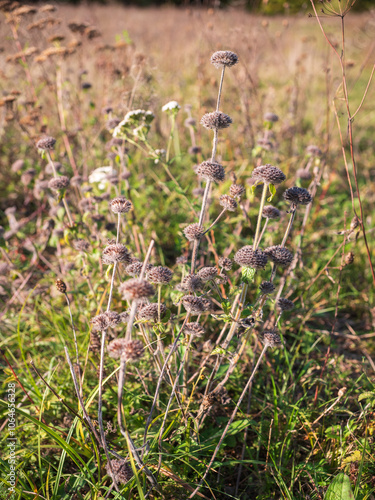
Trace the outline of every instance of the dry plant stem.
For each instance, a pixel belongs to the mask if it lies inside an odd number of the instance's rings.
[[[109,294],[108,303],[106,311],[108,312],[110,309],[112,298],[113,293],[114,279],[116,274],[117,262],[115,262],[113,269],[113,273],[112,273],[110,289]]]
[[[148,468],[144,465],[132,440],[128,431],[124,427],[122,419],[122,397],[125,379],[126,365],[126,360],[124,356],[121,356],[120,363],[120,367],[118,389],[118,404],[117,417],[118,423],[121,433],[126,439],[129,447],[129,451],[133,456],[139,467],[143,469],[147,477],[151,483],[154,487],[158,488],[158,484],[153,475]]]
[[[180,338],[184,328],[186,324],[189,320],[190,312],[188,312],[183,323],[179,332],[167,356],[158,380],[157,385],[155,392],[154,397],[149,416],[148,417],[146,423],[144,434],[143,447],[146,443],[148,430],[152,420],[152,417],[162,382],[164,377],[164,373],[167,365],[171,357],[174,353],[177,347]],[[178,381],[178,376],[177,379]]]
[[[227,424],[217,445],[209,463],[204,474],[199,483],[197,487],[194,491],[188,498],[193,498],[197,493],[208,474],[220,448],[223,441],[239,409],[243,399],[245,396],[250,386],[257,371],[261,361],[268,347],[267,343],[261,352],[257,362],[251,375],[244,389],[243,390],[234,410]]]
[[[118,213],[117,230],[116,240],[116,244],[120,243],[119,242],[120,230],[121,219],[121,215],[122,214]]]
[[[262,195],[261,199],[259,211],[257,225],[255,234],[254,238],[253,249],[255,250],[258,248],[260,240],[259,236],[261,224],[262,215],[264,206],[265,204],[266,196],[268,188],[268,184],[264,182],[263,187]],[[259,242],[258,240],[259,237]]]
[[[207,233],[217,224],[220,219],[224,214],[226,212],[226,208],[225,207],[222,211],[214,221],[209,227],[203,234],[202,236],[206,235],[206,233]]]
[[[76,361],[79,373],[79,381],[80,391],[83,391],[82,390],[81,369],[79,359],[78,345],[77,342],[76,332],[73,319],[71,310],[70,303],[67,293],[64,294],[66,299],[69,311],[71,323],[73,334],[75,347],[76,355]]]
[[[360,192],[358,184],[357,167],[354,153],[353,138],[353,117],[350,110],[345,68],[345,47],[344,24],[344,15],[341,15],[342,45],[341,56],[329,39],[324,30],[316,10],[315,5],[313,0],[310,0],[315,14],[316,19],[323,34],[328,43],[331,47],[339,60],[342,74],[342,85],[343,89],[348,121],[348,132],[351,158],[352,162],[353,172],[356,189],[360,211],[360,216],[359,220],[362,231],[365,244],[373,281],[375,285],[375,273],[371,259],[371,253],[368,245],[364,221],[364,214]],[[335,110],[340,136],[344,161],[351,193],[353,211],[356,214],[354,203],[354,197],[350,179],[350,176],[346,159],[344,144],[341,131],[341,127],[339,123],[338,116]]]
[[[291,231],[292,227],[295,217],[296,212],[296,208],[294,208],[291,212],[291,214],[282,242],[280,246],[285,248],[285,244]],[[277,267],[275,263],[274,262],[272,269],[271,276],[270,275],[270,280],[272,283],[276,275]]]
[[[210,187],[212,182],[211,180],[207,180],[205,188],[199,220],[199,225],[202,226],[206,210],[207,203]],[[194,241],[194,245],[193,249],[191,267],[191,274],[194,274],[195,267],[197,255],[198,250],[200,241],[199,239],[195,239]]]
[[[57,174],[54,163],[53,161],[49,150],[46,150],[46,154],[50,164],[52,168],[53,173],[55,178],[57,178]]]
[[[269,218],[266,218],[266,220],[262,229],[260,236],[259,235],[259,239],[258,246],[262,240],[263,237],[269,221]]]

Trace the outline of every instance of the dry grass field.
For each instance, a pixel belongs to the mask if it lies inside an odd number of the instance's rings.
[[[3,499],[185,499],[190,498],[255,500],[375,500],[375,381],[374,228],[375,218],[374,109],[375,12],[358,15],[346,9],[348,1],[318,3],[318,19],[310,6],[310,15],[262,17],[237,9],[146,8],[85,4],[78,6],[0,2],[0,267],[1,419],[0,492]]]

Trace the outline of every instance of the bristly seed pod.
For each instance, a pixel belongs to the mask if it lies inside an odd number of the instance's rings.
[[[238,250],[234,257],[235,262],[239,265],[245,267],[250,267],[256,269],[263,269],[267,263],[268,259],[266,253],[258,249],[254,251],[252,246],[245,246]]]
[[[202,288],[202,282],[201,277],[195,274],[187,274],[182,280],[180,287],[181,290],[194,292]]]
[[[272,184],[277,185],[284,181],[286,177],[282,171],[278,168],[269,164],[267,164],[262,166],[256,167],[252,173],[252,178],[257,181],[261,181],[267,184]]]
[[[262,216],[265,218],[272,219],[276,219],[280,217],[280,212],[277,208],[270,205],[263,207]]]
[[[307,189],[294,186],[286,190],[283,195],[283,198],[288,202],[295,208],[299,205],[306,205],[312,202],[312,197]]]
[[[221,195],[219,201],[220,205],[228,211],[232,211],[232,212],[236,210],[238,205],[235,199],[228,195]]]
[[[273,293],[275,289],[275,286],[272,282],[268,281],[263,281],[259,287],[259,288],[262,293],[262,294],[267,295]]]
[[[238,57],[234,52],[228,51],[217,51],[211,55],[211,63],[218,69],[220,69],[224,67],[231,67],[238,63]]]
[[[64,176],[59,176],[59,177],[51,179],[48,184],[48,187],[53,190],[58,191],[66,189],[69,185],[70,181],[68,177]]]
[[[133,207],[132,202],[123,197],[117,197],[110,201],[109,206],[113,213],[117,214],[122,213],[126,213],[130,211]]]
[[[204,335],[205,331],[205,330],[202,325],[196,322],[191,322],[193,323],[187,323],[184,328],[184,331],[187,335],[191,335],[196,337],[200,337]]]
[[[130,464],[124,460],[112,459],[111,464],[113,475],[111,469],[108,462],[106,466],[106,471],[108,475],[118,483],[120,484],[124,484],[131,480],[134,475],[133,471]]]
[[[265,346],[273,348],[282,346],[282,344],[280,336],[274,332],[270,331],[264,331],[262,335],[261,340],[262,342]]]
[[[113,311],[107,311],[104,313],[103,314],[108,318],[109,326],[112,327],[119,325],[121,322],[122,321],[120,316],[117,312]]]
[[[120,244],[111,244],[104,249],[102,255],[102,260],[104,264],[112,264],[122,262],[130,262],[130,255],[128,249],[124,245]]]
[[[218,263],[220,267],[227,271],[230,271],[232,267],[233,263],[231,259],[224,257],[220,257]]]
[[[53,137],[49,136],[46,136],[38,141],[36,144],[36,145],[38,149],[47,150],[51,150],[53,149],[56,142],[56,141]]]
[[[173,273],[169,268],[161,266],[156,266],[158,267],[153,267],[147,274],[147,280],[155,284],[169,284],[173,276]]]
[[[218,272],[216,267],[204,267],[198,271],[198,275],[200,279],[204,282],[210,281],[214,279],[217,275]]]
[[[232,120],[229,115],[219,111],[214,111],[216,112],[207,113],[202,117],[200,123],[207,129],[221,129],[228,128],[232,122]]]
[[[277,302],[277,306],[282,312],[287,311],[294,309],[294,303],[288,299],[284,298],[280,298]]]
[[[196,172],[198,176],[206,180],[217,182],[222,182],[225,178],[225,171],[222,165],[216,162],[204,161],[197,167]]]
[[[274,262],[275,264],[285,268],[289,266],[293,259],[293,254],[289,250],[284,247],[280,245],[277,245],[266,248],[264,252],[267,254],[268,258]]]
[[[88,252],[88,251],[90,248],[90,244],[86,241],[82,239],[75,239],[77,240],[73,240],[73,247],[77,250],[83,252]]]
[[[126,340],[123,338],[117,338],[110,342],[108,346],[108,352],[111,358],[117,358],[124,357],[127,362],[138,361],[142,356],[144,352],[143,343],[139,340]]]
[[[205,305],[201,298],[199,297],[195,297],[191,295],[186,296],[182,297],[181,301],[184,307],[188,312],[189,310],[191,314],[195,314],[197,315],[202,313],[205,309]]]
[[[139,319],[142,320],[152,321],[156,321],[158,320],[158,316],[159,306],[157,303],[151,303],[153,304],[148,304],[143,306],[138,309],[137,314]],[[163,318],[167,310],[166,306],[164,304],[160,304],[160,318]]]
[[[155,291],[151,284],[144,280],[137,279],[136,277],[125,282],[120,285],[120,292],[125,300],[135,300],[140,301],[138,300],[146,299],[154,295]]]
[[[229,192],[232,197],[240,199],[243,194],[245,193],[245,187],[239,184],[232,184],[230,187],[230,188]]]
[[[135,277],[140,275],[143,266],[143,262],[139,261],[131,261],[133,262],[125,267],[125,272],[129,275]],[[153,267],[151,264],[147,264],[146,267],[146,273],[150,271]]]
[[[266,114],[265,112],[263,119],[265,120],[263,121],[271,122],[275,123],[276,122],[280,119],[279,118],[277,114],[271,112],[267,112]]]
[[[91,321],[94,331],[103,331],[107,330],[110,325],[110,322],[108,316],[104,314],[100,314],[96,316],[91,320]]]
[[[57,279],[55,283],[56,289],[61,293],[65,294],[67,290],[67,288],[65,282],[60,279]]]
[[[185,236],[188,240],[189,241],[199,240],[202,236],[204,232],[204,228],[197,223],[195,223],[186,227],[183,231],[183,232]]]

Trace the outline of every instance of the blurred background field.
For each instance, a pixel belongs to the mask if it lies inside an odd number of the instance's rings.
[[[331,480],[341,471],[348,475],[356,499],[374,499],[375,312],[373,283],[362,234],[354,216],[336,120],[340,123],[352,181],[353,173],[348,149],[347,120],[340,65],[321,32],[308,1],[299,15],[285,15],[286,6],[270,2],[259,10],[284,13],[268,16],[233,7],[217,9],[212,6],[148,7],[90,4],[49,6],[41,3],[16,15],[4,6],[0,26],[0,182],[1,268],[0,285],[3,386],[15,379],[5,356],[36,404],[32,404],[18,387],[19,417],[19,472],[22,489],[50,498],[102,498],[83,471],[69,458],[61,462],[62,445],[36,422],[43,419],[66,439],[73,418],[30,368],[30,359],[72,407],[78,407],[63,350],[64,342],[71,337],[66,303],[54,286],[56,277],[65,280],[71,297],[80,350],[88,365],[84,388],[89,392],[97,387],[98,354],[90,347],[90,323],[108,289],[108,277],[100,262],[101,250],[115,235],[115,219],[108,209],[108,200],[121,192],[130,198],[134,206],[123,240],[137,257],[143,258],[151,237],[156,241],[151,263],[172,268],[176,277],[162,299],[178,320],[181,316],[175,288],[182,272],[175,259],[190,252],[182,229],[196,220],[193,211],[199,212],[202,192],[193,167],[210,156],[211,137],[198,122],[204,113],[214,110],[219,81],[217,70],[209,63],[212,52],[223,49],[237,52],[240,63],[226,74],[221,109],[232,117],[234,124],[219,137],[218,156],[227,173],[226,181],[213,189],[210,213],[219,214],[219,196],[228,192],[233,172],[247,190],[239,211],[229,214],[212,235],[216,254],[205,244],[198,264],[214,265],[217,256],[232,255],[253,238],[261,191],[251,192],[251,173],[257,164],[276,164],[287,176],[284,188],[296,185],[317,190],[308,218],[299,212],[290,241],[291,250],[300,252],[295,268],[278,279],[279,285],[285,277],[285,293],[297,306],[279,326],[287,348],[268,355],[252,387],[250,408],[244,404],[236,426],[226,440],[204,494],[217,499],[323,499]],[[363,100],[375,61],[375,10],[360,13],[350,11],[345,18],[345,68],[352,114],[361,106],[353,122],[354,144],[370,254],[374,261],[374,148],[375,116],[373,83]],[[205,419],[201,449],[176,418],[165,441],[166,454],[160,479],[165,498],[186,498],[187,485],[194,489],[219,437],[214,431],[224,427],[254,362],[257,343],[255,334],[244,357],[226,388],[230,398]],[[168,173],[156,156],[129,143],[123,157],[112,141],[110,120],[122,120],[128,111],[144,108],[156,115],[146,138],[155,150],[167,149],[171,124],[161,107],[173,99],[180,104]],[[126,402],[127,422],[134,439],[141,437],[156,379],[149,357],[129,374]],[[59,174],[82,177],[82,183],[66,193],[77,227],[69,230],[64,210],[46,185],[52,174],[34,144],[44,133],[57,139],[53,158],[61,164]],[[220,329],[214,317],[206,316],[206,336],[196,347],[190,362],[190,377],[215,343]],[[125,440],[110,427],[116,425],[116,383],[108,382],[104,415],[112,445],[122,450]],[[279,189],[272,203],[283,211],[280,224],[271,226],[265,236],[267,245],[276,244],[287,224],[286,206]],[[337,50],[341,51],[341,18],[323,14],[320,20]],[[125,175],[119,182],[89,183],[89,174],[106,165]],[[97,465],[80,429],[74,430],[74,446],[90,465],[97,479]],[[274,308],[271,300],[255,333],[275,321]],[[88,254],[78,253],[72,243],[79,237],[91,244]],[[140,498],[134,481],[116,498]],[[235,267],[224,290],[229,297],[240,276]],[[192,412],[200,406],[205,382],[204,377],[192,401]],[[149,455],[150,467],[158,467],[158,449],[156,444]],[[124,308],[119,296],[114,295],[114,307],[119,313]],[[184,123],[189,116],[197,120],[192,132]],[[108,376],[117,366],[113,360],[105,361]],[[278,115],[274,124],[264,119],[266,112]],[[191,154],[192,137],[201,151]],[[18,498],[37,498],[31,492]],[[98,479],[98,489],[109,482]],[[161,407],[169,400],[161,394]],[[301,174],[309,164],[309,176]],[[354,188],[354,207],[359,208]]]

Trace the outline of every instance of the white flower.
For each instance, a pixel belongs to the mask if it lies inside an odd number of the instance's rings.
[[[162,111],[165,112],[173,111],[176,112],[181,108],[177,101],[170,101],[162,107]]]
[[[118,174],[118,172],[110,166],[104,166],[96,169],[89,175],[89,183],[99,183],[97,187],[101,190],[105,189],[107,180],[109,176],[113,176]]]
[[[112,135],[115,137],[126,138],[127,133],[132,129],[144,126],[150,128],[150,125],[154,118],[154,114],[150,111],[147,111],[140,109],[130,111],[126,114],[124,118],[115,128]],[[137,131],[133,134],[138,135]]]

